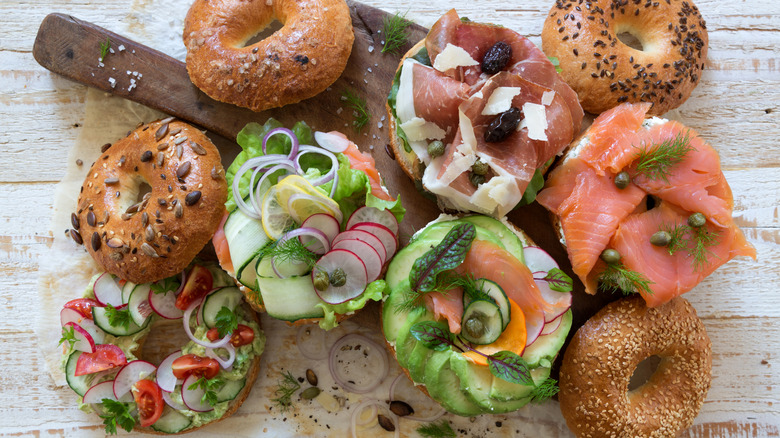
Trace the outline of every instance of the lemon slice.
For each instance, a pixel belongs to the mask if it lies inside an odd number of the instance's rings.
[[[294,220],[287,210],[285,205],[279,203],[278,198],[278,185],[270,188],[265,194],[262,201],[261,222],[264,230],[268,237],[272,239],[277,240],[282,237],[287,229],[294,224]]]
[[[289,197],[287,206],[289,214],[298,222],[302,223],[311,216],[323,213],[333,217],[340,223],[342,219],[342,215],[337,203],[329,198],[321,196],[305,194],[294,194]]]

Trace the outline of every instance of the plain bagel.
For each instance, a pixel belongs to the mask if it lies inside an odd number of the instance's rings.
[[[354,37],[349,9],[344,0],[286,0],[264,1],[224,0],[220,1],[196,0],[190,9],[185,20],[183,39],[187,49],[186,66],[192,82],[205,93],[214,99],[258,111],[279,107],[306,99],[323,91],[341,75],[351,52]],[[284,26],[272,35],[254,44],[244,45],[255,35],[276,19]]]
[[[560,372],[560,407],[570,429],[579,437],[673,437],[692,424],[702,405],[711,384],[712,353],[705,327],[688,301],[679,297],[659,307],[649,309],[638,295],[608,304],[578,330],[565,353]],[[644,385],[632,391],[628,391],[629,382],[638,364],[652,355],[660,356],[661,361],[656,371]]]
[[[142,126],[106,149],[92,166],[82,186],[73,220],[74,229],[70,234],[78,244],[83,242],[86,249],[103,270],[135,283],[153,282],[176,274],[184,270],[214,234],[222,217],[227,196],[227,186],[218,150],[201,131],[185,123],[168,118]],[[145,183],[151,187],[151,191],[141,196],[142,187]]]
[[[578,94],[581,104],[586,111],[598,114],[625,102],[653,102],[650,114],[660,115],[681,105],[689,96],[700,80],[707,56],[708,36],[705,21],[692,1],[676,0],[592,0],[584,3],[571,0],[557,0],[547,16],[542,34],[543,48],[547,55],[558,58],[564,79]],[[618,35],[627,31],[641,42],[643,50],[637,50],[618,40]]]

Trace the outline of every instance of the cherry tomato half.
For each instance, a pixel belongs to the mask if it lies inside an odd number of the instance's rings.
[[[111,344],[97,344],[95,353],[82,353],[78,358],[74,375],[79,376],[95,373],[102,371],[111,369],[120,366],[125,365],[127,362],[124,352],[118,346]]]
[[[208,269],[199,265],[194,265],[192,269],[188,275],[186,283],[182,291],[178,296],[175,305],[179,310],[185,310],[194,302],[205,296],[208,292],[212,290],[213,282],[213,277]]]
[[[214,378],[218,374],[220,367],[219,362],[212,358],[198,356],[194,354],[187,354],[175,359],[172,364],[172,368],[174,376],[179,379],[185,379],[191,375],[195,375],[199,377],[204,377],[208,379]]]
[[[138,408],[139,423],[141,427],[148,427],[155,423],[161,417],[165,405],[160,387],[154,382],[150,380],[140,380],[133,385],[132,390],[133,396]]]
[[[241,324],[239,324],[231,337],[230,342],[234,347],[238,347],[249,344],[254,341],[254,332],[251,327]],[[216,328],[213,328],[208,331],[206,335],[209,340],[213,342],[221,338]]]
[[[93,319],[92,314],[91,308],[96,306],[100,306],[98,302],[94,300],[86,298],[78,298],[70,301],[64,304],[63,308],[69,308],[76,311],[82,315],[82,316],[91,320]]]

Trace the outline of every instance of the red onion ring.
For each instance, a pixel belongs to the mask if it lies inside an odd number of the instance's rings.
[[[185,405],[183,403],[179,403],[172,399],[170,393],[166,392],[167,391],[162,391],[162,396],[164,400],[168,405],[177,410],[189,410],[189,408]]]
[[[267,143],[270,138],[275,135],[282,134],[286,135],[291,140],[292,144],[291,150],[287,158],[291,159],[298,153],[299,143],[296,135],[289,129],[281,127],[270,130],[263,139],[262,144],[262,148],[263,154],[267,154]]]
[[[187,275],[186,273],[186,269],[181,272],[181,283],[179,287],[175,292],[175,296],[178,296],[183,290],[186,284]]]
[[[212,343],[203,341],[194,336],[190,327],[190,319],[194,310],[199,307],[199,302],[196,301],[191,304],[184,313],[183,318],[183,323],[184,329],[187,335],[193,342],[206,348],[223,348],[230,340],[232,334],[228,334],[221,339]]]
[[[239,184],[246,172],[260,165],[268,163],[277,163],[288,158],[284,155],[278,154],[272,154],[251,158],[241,165],[235,175],[231,187],[237,207],[248,216],[256,219],[260,219],[259,214],[251,209],[244,201],[240,193]]]
[[[387,376],[388,368],[388,361],[385,349],[372,340],[362,335],[351,333],[342,337],[334,343],[330,350],[328,359],[329,361],[329,369],[334,381],[347,391],[358,394],[363,394],[371,391],[377,387]],[[365,346],[367,345],[373,348],[380,358],[380,372],[376,381],[370,382],[364,387],[360,387],[353,383],[349,382],[338,373],[336,365],[336,359],[337,353],[343,345],[348,343],[353,340],[360,341]]]
[[[398,418],[389,408],[386,404],[374,399],[368,399],[357,405],[351,416],[350,425],[350,429],[352,438],[358,438],[357,431],[357,426],[362,426],[370,423],[371,420],[376,414],[368,419],[370,420],[362,423],[357,423],[357,418],[362,410],[371,405],[377,413],[379,408],[383,409],[389,418],[393,421],[394,429],[394,438],[400,437],[400,426]]]
[[[427,417],[411,416],[404,416],[403,418],[415,421],[422,422],[426,423],[435,421],[442,417],[447,411],[442,407],[441,410],[436,413],[432,415]],[[394,380],[389,389],[389,400],[392,401],[396,400],[395,393],[394,395],[396,385],[402,378],[406,378],[406,374],[399,374]]]
[[[295,163],[302,173],[303,170],[300,164],[300,157],[309,153],[315,153],[326,156],[331,159],[332,165],[331,169],[323,176],[318,179],[310,182],[312,185],[317,186],[324,184],[332,180],[333,183],[329,197],[333,198],[338,183],[338,175],[339,163],[337,157],[331,152],[322,148],[309,145],[302,145],[299,149],[299,153],[295,158]]]
[[[269,163],[265,166],[274,164],[272,167],[265,171],[254,190],[250,191],[250,200],[258,215],[261,215],[262,211],[262,198],[265,193],[261,193],[262,188],[265,181],[278,170],[286,170],[289,172],[295,172],[292,162],[285,160],[281,162]]]
[[[306,325],[300,327],[296,335],[296,344],[299,350],[304,357],[311,360],[321,360],[328,357],[328,350],[325,346],[325,332],[317,327]],[[315,330],[322,335],[321,342],[315,342],[315,345],[321,346],[323,348],[319,353],[310,351],[304,348],[304,341],[303,337],[306,333],[308,329],[310,335]]]
[[[219,362],[222,368],[226,370],[229,370],[234,362],[236,357],[236,352],[235,348],[232,344],[228,343],[222,348],[228,351],[228,359],[223,359],[211,348],[206,348],[205,352],[206,356],[213,358]]]
[[[326,234],[325,233],[317,229],[309,227],[300,227],[287,233],[279,239],[279,244],[283,244],[286,241],[292,238],[296,238],[302,236],[309,236],[314,238],[320,242],[325,249],[323,253],[330,251],[330,244]],[[285,278],[277,268],[275,263],[276,257],[274,256],[271,260],[271,266],[274,273],[280,278]]]

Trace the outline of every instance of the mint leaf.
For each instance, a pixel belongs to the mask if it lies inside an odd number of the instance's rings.
[[[130,413],[129,404],[122,403],[105,397],[101,402],[106,413],[106,415],[99,415],[104,421],[105,429],[107,434],[117,434],[117,424],[123,429],[128,432],[133,430],[136,421]]]
[[[531,377],[528,365],[520,356],[512,352],[504,350],[488,356],[487,359],[490,371],[493,375],[503,380],[513,383],[524,385],[535,385]]]
[[[223,306],[218,312],[215,318],[215,325],[218,331],[220,337],[223,337],[230,333],[234,332],[237,328],[238,324],[237,318],[234,312],[227,307]]]
[[[462,263],[476,235],[476,229],[473,224],[466,223],[458,225],[451,229],[440,243],[415,261],[409,275],[410,284],[415,291],[430,292],[436,288],[436,276],[443,271],[453,269]]]
[[[428,348],[438,351],[442,351],[447,349],[453,344],[452,335],[443,323],[432,321],[423,321],[415,324],[411,327],[410,332],[412,336]]]
[[[571,278],[564,272],[558,268],[552,268],[543,279],[548,282],[550,289],[560,292],[571,292],[573,288],[573,282]]]

